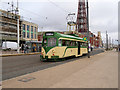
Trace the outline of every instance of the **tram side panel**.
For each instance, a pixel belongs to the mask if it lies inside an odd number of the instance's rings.
[[[53,57],[59,58],[63,58],[65,51],[67,47],[68,46],[63,46],[65,47],[55,47],[51,49],[50,50],[46,55],[49,57],[47,58],[55,58]]]
[[[78,54],[78,48],[74,47],[76,48],[67,48],[67,51],[66,49],[64,57],[75,56],[79,55]]]

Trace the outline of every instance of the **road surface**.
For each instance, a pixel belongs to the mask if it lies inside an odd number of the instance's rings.
[[[2,79],[4,80],[8,79],[22,75],[30,73],[41,70],[51,67],[61,64],[62,64],[75,60],[77,60],[78,58],[74,58],[66,60],[67,61],[55,62],[41,62],[40,59],[40,55],[27,55],[25,56],[17,56],[3,57],[2,60]],[[96,50],[91,53],[93,55],[103,52],[102,51],[104,50]],[[85,56],[84,57],[80,57],[79,60],[80,58],[84,58]]]

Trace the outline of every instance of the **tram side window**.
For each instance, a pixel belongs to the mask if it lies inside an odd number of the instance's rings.
[[[62,40],[62,46],[66,46],[66,44],[65,40]]]
[[[74,41],[70,41],[70,46],[76,46],[76,42]]]
[[[69,46],[70,45],[70,41],[67,40],[66,42],[66,46]]]
[[[81,43],[82,48],[83,47],[87,47],[87,43]]]
[[[59,40],[58,45],[59,46],[61,46],[61,40]]]
[[[76,40],[75,45],[76,46],[78,46],[78,42]]]
[[[77,46],[77,42],[75,41],[63,40],[62,41],[62,46]]]

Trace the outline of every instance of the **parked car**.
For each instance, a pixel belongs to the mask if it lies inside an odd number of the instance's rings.
[[[7,42],[3,42],[2,45],[2,49],[5,50],[17,50],[17,43],[15,42],[5,41]]]

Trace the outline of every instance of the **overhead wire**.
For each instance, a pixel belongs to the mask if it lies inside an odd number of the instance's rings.
[[[47,20],[49,18],[47,17],[42,16],[37,13],[33,12],[29,10],[24,9],[20,7],[19,8],[20,10],[30,12],[28,13],[41,17],[43,17],[41,18]],[[69,13],[71,13],[66,10],[62,8],[61,7],[50,0],[48,0],[49,2],[59,8],[63,11],[68,14]],[[12,5],[12,4],[4,2],[1,2],[8,5]],[[36,20],[31,18],[33,22],[34,21],[41,22],[37,20]],[[27,17],[23,16],[21,17],[26,18],[30,20],[31,19]],[[16,8],[16,6],[12,6],[15,8]]]
[[[48,0],[49,2],[57,7],[66,13],[71,13],[69,12],[55,3],[50,0]]]
[[[43,18],[41,19],[45,18],[46,20],[46,17],[45,16],[41,16],[40,14],[30,11],[26,9],[24,9],[20,7],[19,6],[20,10],[30,12],[28,13],[38,16]],[[2,3],[9,5],[13,5],[9,3],[10,4],[3,2]],[[16,8],[16,6],[12,6],[15,8]]]

